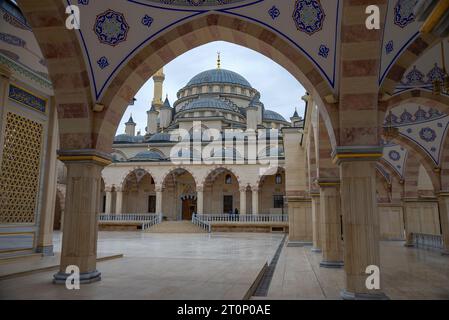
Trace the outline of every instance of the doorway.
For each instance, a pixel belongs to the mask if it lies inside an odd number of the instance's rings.
[[[182,200],[182,220],[191,220],[193,215],[196,211],[197,206],[196,202],[197,203],[196,199],[186,199]]]
[[[229,214],[233,212],[233,196],[225,195],[223,199],[223,213],[225,214]]]

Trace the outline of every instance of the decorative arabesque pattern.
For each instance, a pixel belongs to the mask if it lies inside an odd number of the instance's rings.
[[[400,27],[403,28],[414,21],[415,20],[414,9],[418,1],[419,0],[398,0],[394,10],[394,23]]]
[[[13,113],[8,113],[6,119],[5,138],[4,147],[0,172],[0,224],[26,224],[35,222],[35,213],[39,181],[40,163],[43,132],[43,125],[36,122]]]
[[[112,10],[107,10],[107,11],[97,16],[94,28],[94,31],[98,37],[100,42],[108,45],[115,46],[124,41],[126,41],[127,35],[129,30],[129,26],[123,14]]]
[[[245,0],[148,0],[151,2],[162,4],[168,4],[180,6],[206,6],[223,5],[241,2]]]
[[[325,17],[325,14],[320,2],[317,0],[296,0],[296,1],[293,13],[293,19],[295,23],[298,30],[306,33],[309,35],[311,35],[318,31],[322,29]]]

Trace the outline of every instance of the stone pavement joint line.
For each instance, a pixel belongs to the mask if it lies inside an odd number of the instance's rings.
[[[284,237],[277,250],[273,258],[270,263],[270,264],[266,269],[264,273],[263,277],[254,295],[254,296],[259,297],[266,297],[268,294],[269,289],[278,261],[285,243],[287,236],[288,235],[284,235]]]

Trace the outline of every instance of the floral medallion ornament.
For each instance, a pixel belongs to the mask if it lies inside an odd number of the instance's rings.
[[[394,150],[393,150],[389,152],[389,157],[392,161],[396,161],[400,160],[401,156],[400,156],[399,152],[398,152]]]
[[[386,44],[385,49],[387,54],[389,54],[394,51],[394,44],[392,40],[391,40]]]
[[[318,54],[324,58],[327,58],[329,54],[330,49],[326,46],[325,45],[321,45],[319,49],[319,50]]]
[[[419,0],[398,0],[394,9],[394,23],[400,27],[403,28],[414,21],[415,20],[414,9],[418,1]]]
[[[193,6],[198,6],[202,5],[205,1],[206,0],[187,0],[188,3]]]
[[[123,14],[112,10],[107,10],[107,11],[97,16],[96,21],[94,27],[94,31],[98,37],[100,42],[108,45],[115,46],[122,42],[126,41],[127,35],[129,30],[129,26],[127,23]]]
[[[437,137],[436,132],[431,128],[427,127],[422,129],[421,130],[419,134],[421,139],[427,142],[431,142],[435,141],[436,137]]]
[[[275,6],[274,6],[268,11],[270,12],[268,12],[272,19],[274,20],[278,17],[280,16],[280,10]]]
[[[325,14],[320,2],[317,0],[296,0],[294,9],[293,14],[293,19],[296,25],[297,29],[310,35],[322,29],[325,17]]]

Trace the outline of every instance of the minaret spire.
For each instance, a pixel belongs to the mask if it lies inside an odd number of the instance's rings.
[[[218,57],[217,58],[217,69],[221,69],[221,52],[217,52]]]
[[[163,85],[165,78],[165,76],[163,72],[163,68],[162,68],[156,72],[153,77],[154,85],[154,93],[153,97],[152,106],[154,106],[157,111],[159,110],[163,103],[162,99],[163,89]]]

